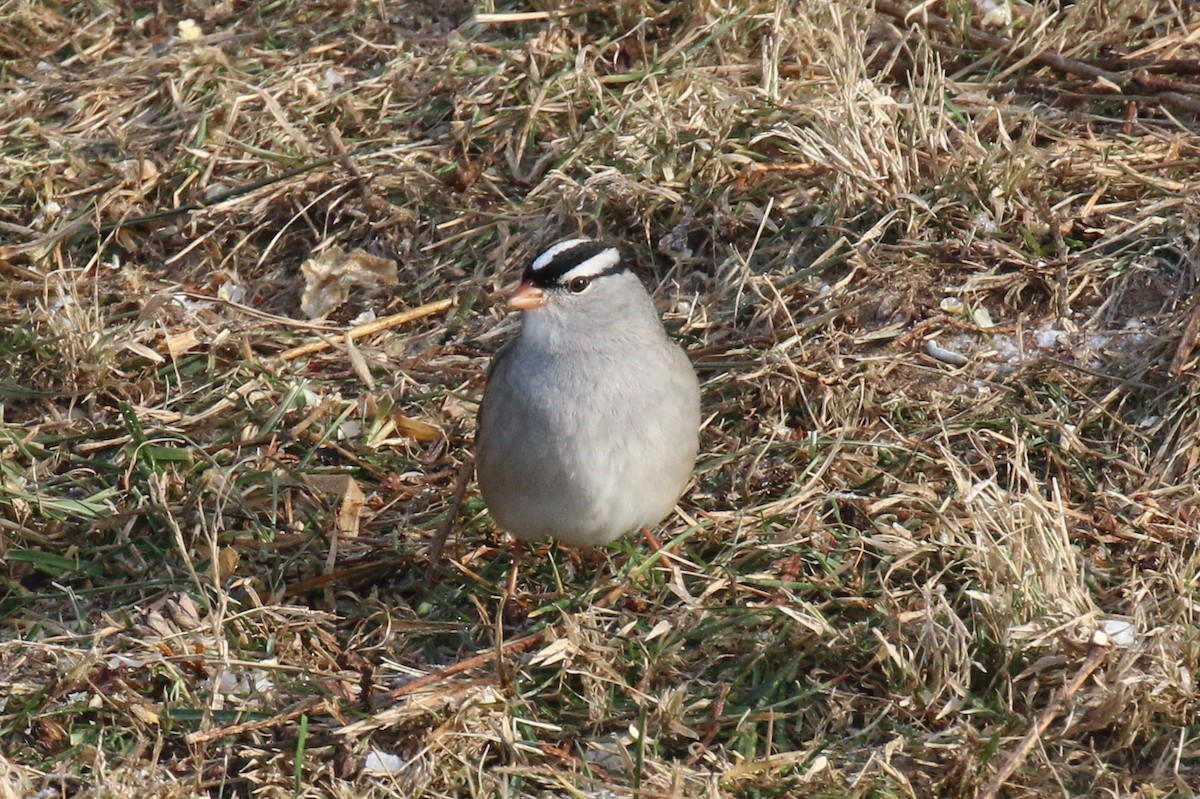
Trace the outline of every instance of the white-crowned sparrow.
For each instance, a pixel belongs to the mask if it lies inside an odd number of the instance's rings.
[[[691,476],[698,448],[700,397],[698,380],[688,357],[666,334],[649,296],[614,246],[587,239],[572,239],[552,245],[529,265],[508,304],[524,312],[520,334],[497,353],[490,366],[476,436],[476,470],[483,498],[497,525],[523,541],[552,537],[570,545],[591,547],[605,544],[635,529],[655,525],[670,513]]]

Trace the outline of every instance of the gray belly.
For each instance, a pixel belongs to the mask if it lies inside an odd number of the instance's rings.
[[[487,432],[479,436],[475,461],[481,491],[492,517],[503,529],[524,540],[552,537],[575,546],[598,546],[640,527],[655,525],[669,514],[689,478],[693,466],[698,425],[698,399],[662,387],[661,373],[652,371],[640,382],[634,374],[614,374],[596,380],[596,364],[587,370],[590,380],[569,371],[579,363],[552,369],[543,364],[534,378],[525,374],[519,390],[511,381],[513,369],[496,370],[485,395],[480,424]],[[586,392],[567,390],[578,385],[589,386]],[[504,364],[518,369],[524,364],[513,362]]]

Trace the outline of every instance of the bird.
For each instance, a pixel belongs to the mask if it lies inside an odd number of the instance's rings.
[[[475,452],[477,481],[486,507],[497,525],[522,543],[552,538],[570,546],[592,548],[605,545],[632,531],[655,526],[670,514],[691,478],[699,447],[700,385],[689,357],[667,334],[651,298],[617,246],[590,238],[571,238],[549,246],[528,265],[507,304],[522,314],[519,334],[499,350],[490,363],[477,421]],[[510,597],[515,584],[516,554],[509,578]]]

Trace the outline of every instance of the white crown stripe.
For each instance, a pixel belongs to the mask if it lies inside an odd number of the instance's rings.
[[[589,239],[570,239],[555,244],[546,250],[534,260],[531,266],[531,271],[536,272],[544,268],[560,253],[589,242]]]
[[[620,260],[620,254],[616,248],[608,248],[583,261],[565,273],[561,279],[563,283],[578,277],[595,277],[617,266]]]

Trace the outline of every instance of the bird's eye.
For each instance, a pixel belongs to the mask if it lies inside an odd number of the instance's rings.
[[[590,284],[590,278],[581,276],[572,279],[568,282],[567,286],[570,291],[577,294],[583,292]]]

